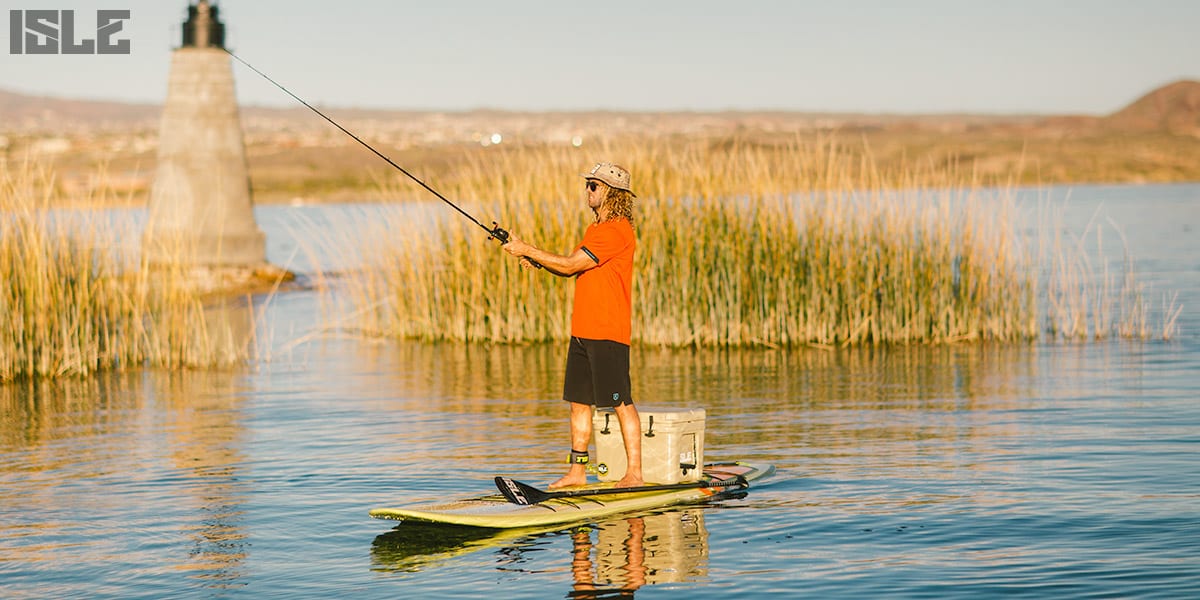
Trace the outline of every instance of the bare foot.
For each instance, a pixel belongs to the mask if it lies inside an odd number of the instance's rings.
[[[582,485],[586,484],[586,475],[569,474],[552,483],[547,487],[550,489],[555,489],[565,487]]]
[[[645,484],[642,478],[628,474],[618,482],[615,487],[621,488],[628,487],[637,487],[645,485]]]

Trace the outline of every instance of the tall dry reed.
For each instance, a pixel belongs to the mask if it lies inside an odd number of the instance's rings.
[[[1121,227],[1110,218],[1100,219],[1099,211],[1080,229],[1065,221],[1064,206],[1050,206],[1044,203],[1038,208],[1042,211],[1041,266],[1044,271],[1042,279],[1047,282],[1044,297],[1044,330],[1051,337],[1080,340],[1116,337],[1128,339],[1171,339],[1177,332],[1177,321],[1182,309],[1175,296],[1164,296],[1157,326],[1151,322],[1150,289],[1139,280]]]
[[[245,360],[253,351],[242,328],[220,314],[214,315],[190,283],[183,265],[150,265],[138,259],[136,230],[131,224],[120,224],[99,209],[56,210],[54,174],[37,164],[23,163],[14,165],[0,164],[0,277],[6,284],[0,298],[0,383],[20,378],[83,375],[102,370],[144,366],[167,368],[222,366]]]
[[[596,159],[611,159],[631,167],[639,200],[636,215],[639,246],[635,271],[634,341],[659,345],[755,345],[772,346],[943,342],[973,339],[1023,340],[1038,335],[1035,295],[1038,286],[1030,252],[1019,236],[1004,182],[982,181],[967,169],[914,165],[883,172],[874,165],[868,147],[848,148],[834,139],[796,139],[780,144],[664,140],[613,142],[590,149],[531,147],[464,155],[452,178],[433,185],[481,218],[495,218],[515,234],[548,250],[566,253],[577,243],[591,216],[583,203],[581,179],[574,174]],[[524,271],[508,256],[484,242],[484,231],[451,215],[433,224],[402,219],[384,224],[398,242],[371,249],[377,263],[347,280],[352,312],[367,333],[396,337],[514,343],[565,339],[568,334],[572,285],[545,273]],[[981,198],[984,189],[998,189],[996,197]]]

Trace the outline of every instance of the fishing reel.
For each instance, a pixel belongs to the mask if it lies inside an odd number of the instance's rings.
[[[509,242],[510,238],[509,232],[499,226],[497,222],[493,221],[493,228],[488,230],[489,234],[488,240],[497,239],[502,245]],[[522,259],[534,267],[538,269],[544,268],[541,264],[527,257],[522,257]]]
[[[493,227],[489,232],[490,234],[488,238],[489,241],[496,238],[502,245],[508,243],[510,236],[509,232],[501,228],[496,221],[492,221]]]

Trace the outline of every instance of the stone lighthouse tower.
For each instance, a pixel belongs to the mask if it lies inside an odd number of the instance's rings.
[[[156,174],[150,194],[148,223],[142,242],[145,255],[151,263],[206,267],[265,267],[265,236],[255,223],[244,145],[234,87],[230,55],[224,51],[224,26],[218,17],[218,9],[206,0],[188,6],[188,18],[184,24],[182,46],[173,51],[166,102],[162,115]]]

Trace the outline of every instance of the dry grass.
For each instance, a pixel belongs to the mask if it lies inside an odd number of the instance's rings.
[[[55,205],[53,174],[39,166],[26,163],[13,167],[0,165],[0,275],[7,284],[0,298],[0,382],[22,378],[84,375],[102,370],[147,366],[172,369],[226,365],[245,360],[253,351],[241,326],[219,311],[211,312],[189,282],[181,265],[148,265],[137,258],[138,238],[133,225],[117,223],[108,214],[98,210],[58,211],[49,208]],[[108,199],[97,198],[96,205],[112,204]]]
[[[1077,232],[1064,222],[1063,208],[1043,205],[1043,228],[1047,234],[1042,237],[1041,264],[1045,272],[1042,278],[1046,281],[1044,327],[1048,336],[1075,340],[1116,338],[1133,339],[1171,339],[1177,333],[1177,321],[1182,309],[1175,296],[1164,296],[1157,327],[1150,320],[1151,309],[1148,288],[1139,281],[1120,225],[1110,219],[1099,219],[1099,211]]]
[[[775,346],[945,342],[979,339],[1016,340],[1037,337],[1036,270],[1030,250],[1018,234],[1005,182],[985,181],[967,169],[913,165],[890,170],[877,168],[867,147],[846,148],[833,139],[796,139],[773,145],[662,140],[637,143],[614,142],[602,149],[517,148],[489,155],[467,154],[452,181],[435,183],[447,197],[463,199],[474,215],[494,215],[521,237],[560,253],[573,247],[590,217],[583,205],[580,180],[574,176],[594,156],[617,157],[633,170],[639,195],[634,342],[670,346]],[[403,221],[384,224],[399,242],[374,250],[379,262],[348,280],[350,307],[364,331],[377,336],[514,343],[566,339],[572,286],[546,274],[522,271],[504,254],[483,244],[483,233],[464,219],[442,219],[436,227]]]
[[[1013,186],[1022,173],[982,175],[973,162],[877,162],[868,142],[845,144],[832,137],[796,137],[771,143],[687,138],[612,140],[597,148],[517,146],[450,155],[430,183],[482,220],[494,218],[520,237],[563,253],[574,247],[589,220],[576,173],[600,157],[613,157],[632,169],[638,195],[634,341],[657,346],[818,346],[1032,339],[1044,335],[1074,339],[1171,337],[1181,309],[1173,298],[1164,299],[1162,324],[1150,324],[1151,305],[1128,260],[1106,260],[1119,240],[1094,223],[1074,234],[1048,216],[1050,236],[1029,240],[1013,207]],[[0,274],[9,285],[0,297],[0,381],[146,366],[170,368],[222,366],[254,357],[253,322],[206,305],[182,264],[152,267],[139,259],[137,227],[116,223],[101,210],[61,211],[53,174],[38,165],[0,163]],[[339,286],[349,294],[325,297],[324,318],[335,327],[373,336],[478,342],[523,343],[566,339],[573,286],[568,281],[522,269],[479,229],[435,202],[398,204],[336,224],[314,256],[340,252],[352,265]],[[395,175],[380,181],[381,193],[396,198],[428,197],[412,183]],[[112,198],[95,197],[94,206],[114,205]]]

